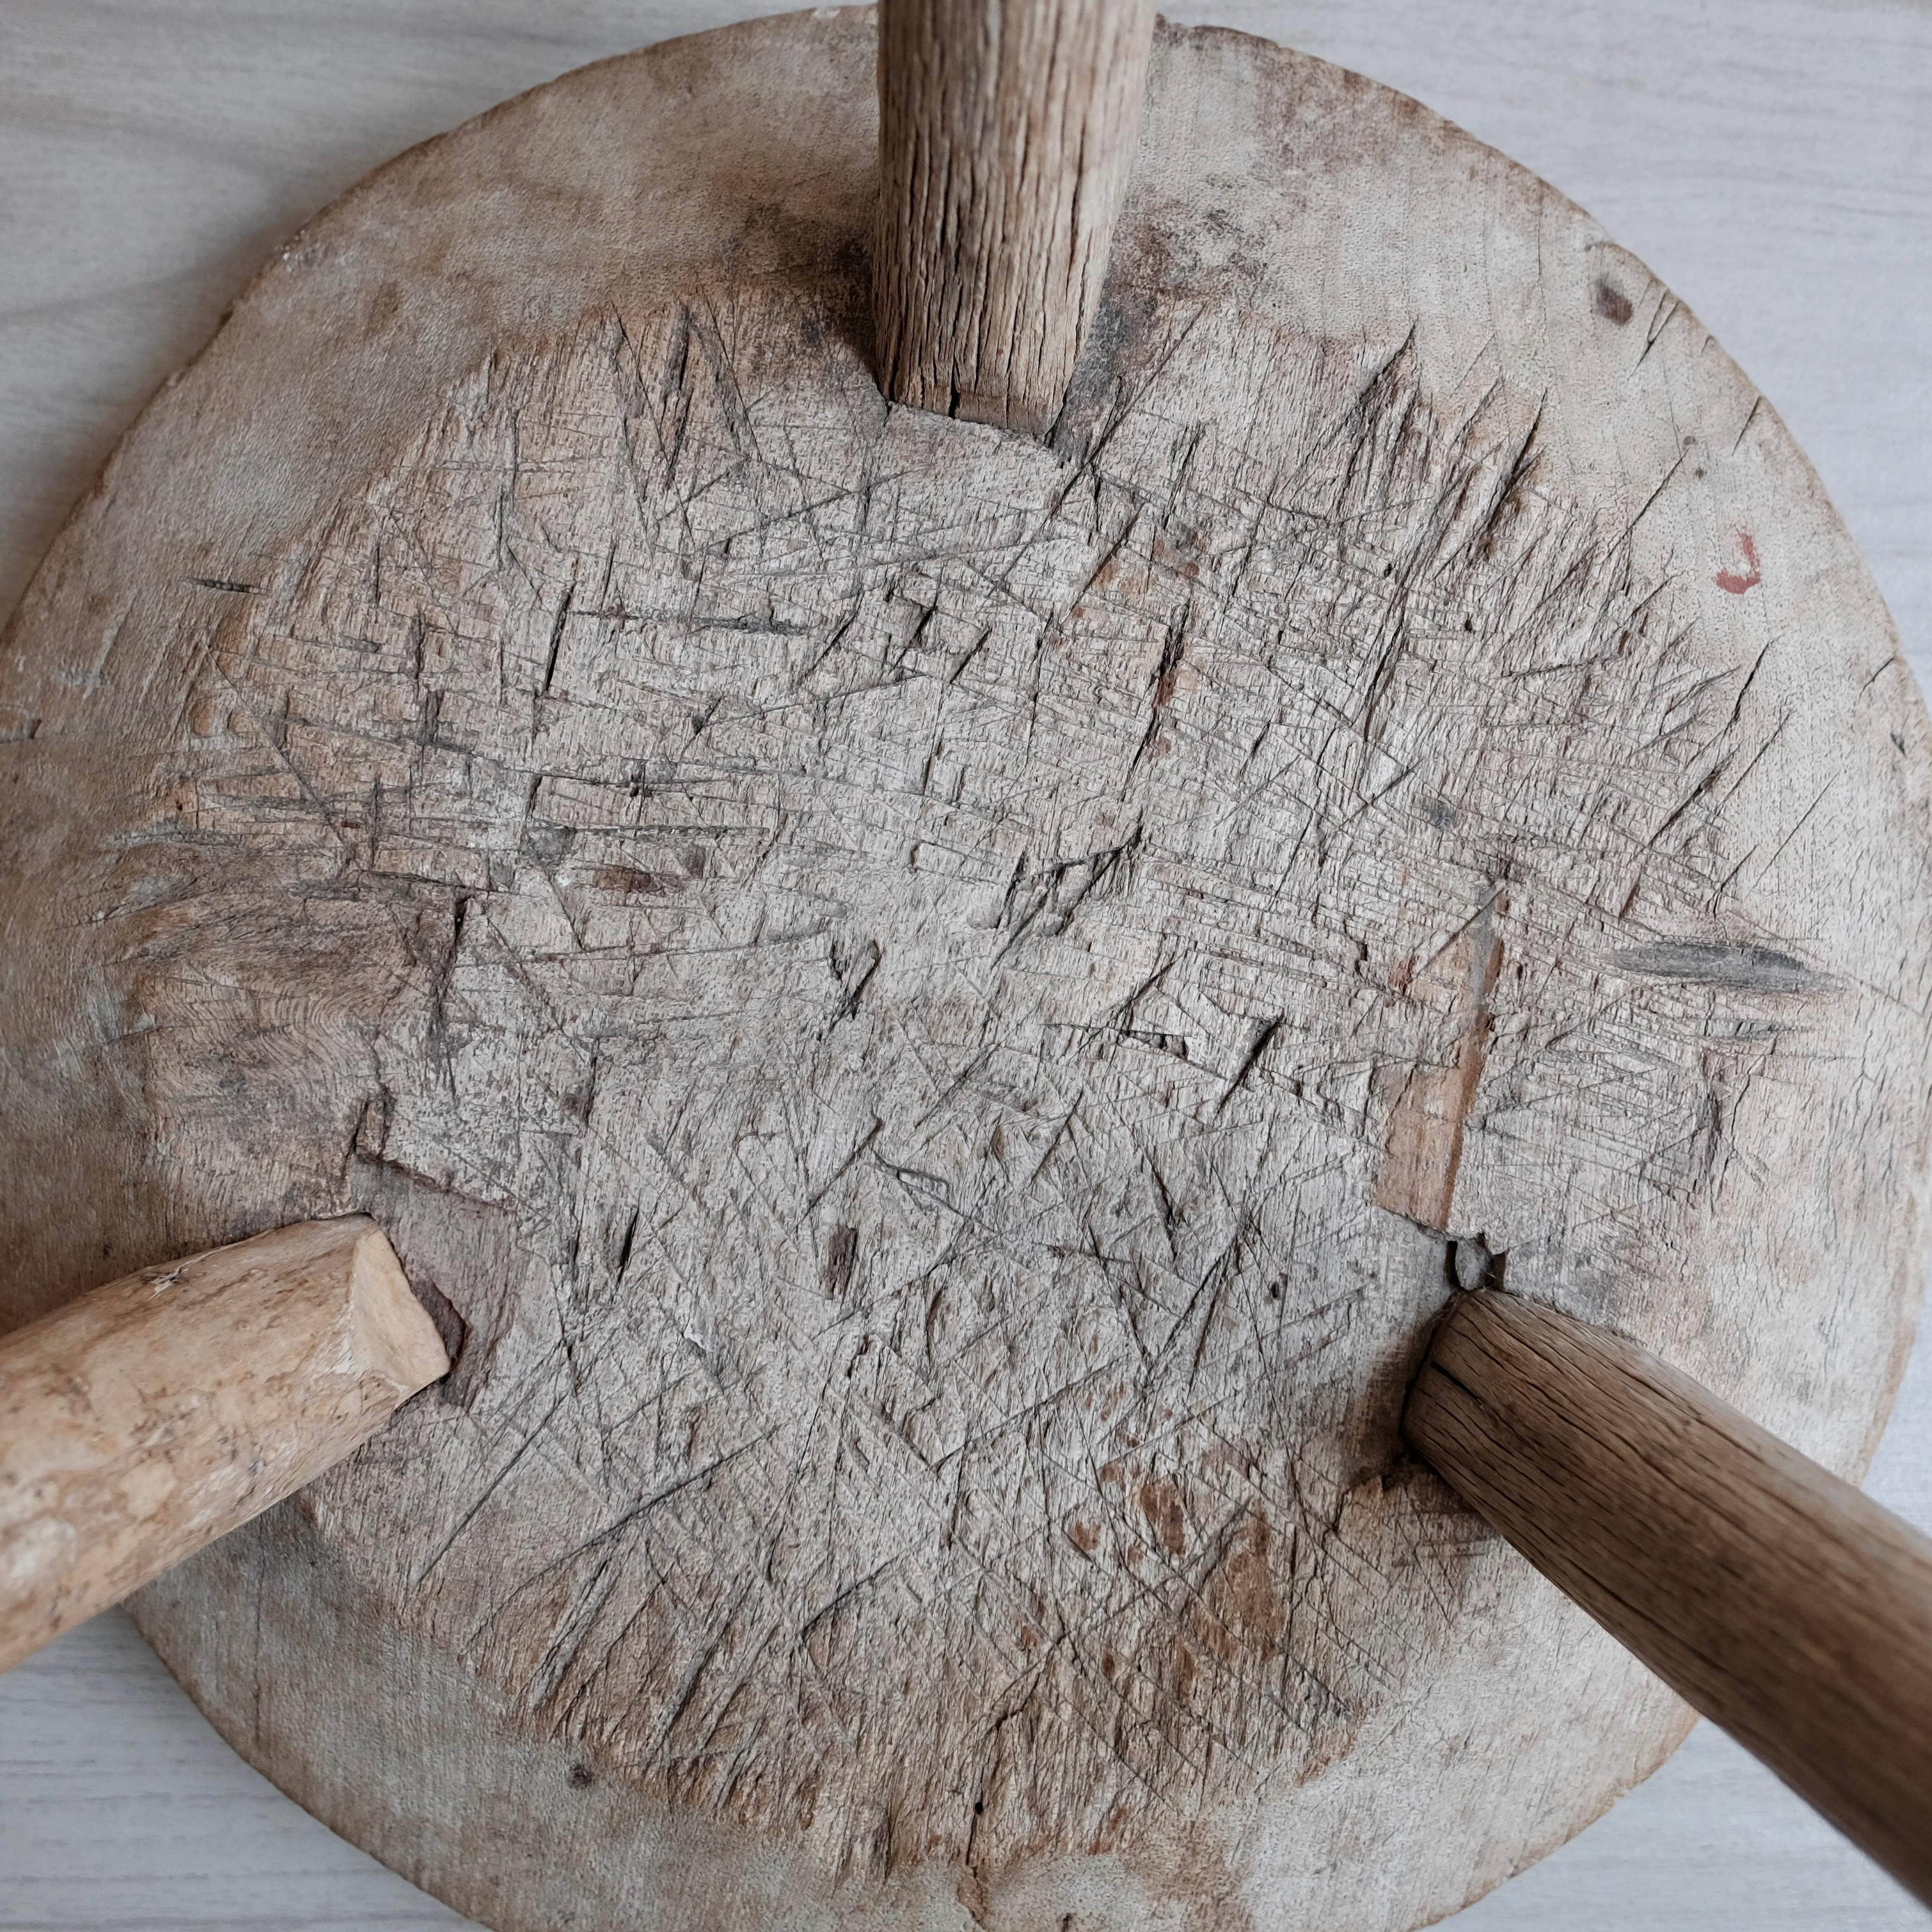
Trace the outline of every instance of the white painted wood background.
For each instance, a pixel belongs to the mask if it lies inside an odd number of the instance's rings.
[[[1525,162],[1583,204],[1676,288],[1773,399],[1814,459],[1887,595],[1921,680],[1932,669],[1932,6],[1921,0],[1222,0],[1174,10],[1283,39],[1410,92]],[[288,229],[394,151],[584,60],[766,9],[727,0],[0,0],[0,610],[11,604],[68,508],[156,382],[206,339],[226,300]],[[463,1922],[322,1829],[229,1754],[116,1612],[0,1680],[0,1932],[85,1928],[402,1928]],[[1932,1921],[1725,1740],[1704,1728],[1664,1771],[1577,1840],[1456,1921],[1471,1932],[1904,1932]],[[1932,1356],[1921,1350],[1868,1486],[1892,1507],[1932,1528]]]

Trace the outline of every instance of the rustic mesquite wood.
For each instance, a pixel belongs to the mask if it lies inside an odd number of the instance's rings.
[[[367,1442],[402,1402],[446,1372],[448,1361],[432,1319],[416,1299],[381,1232],[365,1217],[352,1216],[292,1226],[110,1282],[0,1340],[0,1670],[296,1490]]]
[[[1404,1414],[1403,1434],[1484,1519],[1702,1713],[1729,1731],[1918,1896],[1932,1904],[1932,1542],[1642,1347],[1556,1309],[1490,1290],[1460,1297],[1440,1324]]]
[[[1154,15],[1153,0],[883,0],[879,11],[880,190],[873,261],[873,296],[881,388],[895,400],[1016,430],[1042,434],[1059,414],[1078,353],[1096,310],[1138,134]]]
[[[1102,306],[1050,436],[1025,438],[883,401],[870,364],[876,41],[865,10],[750,22],[574,74],[392,164],[294,238],[132,433],[39,574],[0,658],[0,1058],[8,1077],[6,1316],[42,1312],[96,1277],[101,1246],[156,1258],[302,1213],[368,1210],[466,1325],[453,1374],[354,1460],[140,1593],[134,1615],[224,1736],[341,1832],[489,1923],[850,1928],[1232,1926],[1390,1932],[1446,1912],[1568,1835],[1661,1760],[1689,1721],[1678,1699],[1396,1452],[1401,1401],[1444,1291],[1444,1241],[1480,1233],[1576,1311],[1634,1334],[1840,1473],[1862,1467],[1910,1337],[1932,1053],[1927,724],[1870,578],[1774,412],[1666,289],[1546,184],[1386,89],[1238,34],[1162,28]]]

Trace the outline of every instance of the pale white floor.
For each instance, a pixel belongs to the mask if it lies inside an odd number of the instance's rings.
[[[1932,4],[1905,0],[1224,0],[1173,10],[1286,40],[1412,92],[1525,162],[1580,201],[1675,287],[1770,395],[1809,452],[1879,577],[1922,680],[1932,660]],[[238,284],[291,226],[394,151],[584,60],[769,8],[680,0],[0,0],[0,614],[9,609],[71,502],[157,381],[203,340]],[[0,1932],[186,1928],[382,1932],[462,1922],[312,1822],[226,1750],[116,1612],[75,1634],[0,1682]],[[1739,1752],[1706,1728],[1660,1774],[1579,1839],[1457,1920],[1462,1932],[1906,1932],[1932,1922]],[[1917,1358],[1870,1486],[1892,1506],[1932,1528],[1932,1354]]]

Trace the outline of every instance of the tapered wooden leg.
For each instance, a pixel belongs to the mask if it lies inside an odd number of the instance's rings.
[[[0,1670],[299,1488],[372,1436],[403,1400],[448,1371],[448,1360],[434,1323],[412,1293],[387,1240],[372,1221],[358,1216],[300,1224],[111,1282],[0,1341]]]
[[[1546,1575],[1701,1712],[1729,1732],[1904,1883],[1932,1904],[1932,1541],[1644,1350],[1592,1324],[1510,1294],[1486,1291],[1460,1297],[1440,1326],[1403,1418],[1405,1436],[1464,1499]]]
[[[1059,412],[1082,342],[1096,308],[1138,133],[1154,16],[1151,0],[882,0],[879,10],[880,200],[873,273],[880,386],[894,400],[1017,430],[1044,432]]]

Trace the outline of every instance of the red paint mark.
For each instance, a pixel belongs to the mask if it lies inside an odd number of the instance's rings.
[[[1747,532],[1739,531],[1738,536],[1744,562],[1748,567],[1748,575],[1727,570],[1718,572],[1714,580],[1718,588],[1733,595],[1742,595],[1761,584],[1762,576],[1757,551],[1752,536]]]

